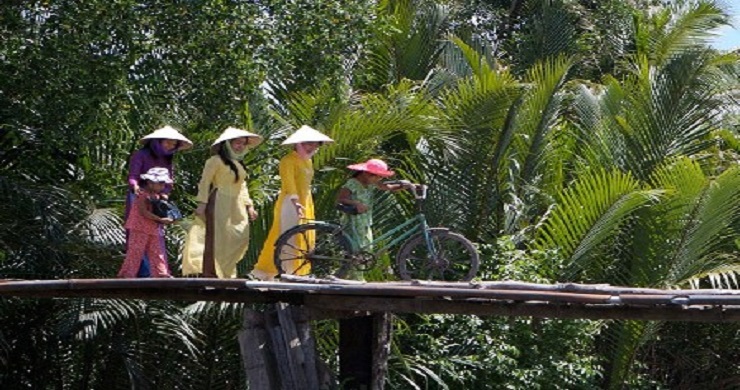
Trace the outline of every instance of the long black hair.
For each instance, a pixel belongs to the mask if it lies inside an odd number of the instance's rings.
[[[235,182],[238,182],[239,179],[238,170],[232,159],[230,157],[225,143],[230,141],[228,140],[223,141],[218,149],[218,154],[221,159],[233,172],[235,176]],[[245,172],[247,171],[246,166],[243,161],[237,160],[242,167],[244,168]]]

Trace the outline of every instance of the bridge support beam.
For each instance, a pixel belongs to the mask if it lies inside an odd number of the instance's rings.
[[[283,303],[266,306],[265,312],[245,308],[243,328],[238,336],[246,375],[251,389],[260,390],[305,390],[341,388],[348,390],[383,390],[387,371],[387,363],[390,347],[392,317],[390,313],[372,313],[353,311],[312,311],[300,306],[293,306]],[[327,365],[318,358],[309,320],[336,318],[339,322],[339,375],[330,372]]]
[[[391,314],[386,312],[339,320],[339,381],[345,389],[356,390],[383,390],[387,371],[387,362],[390,349],[391,327]]]

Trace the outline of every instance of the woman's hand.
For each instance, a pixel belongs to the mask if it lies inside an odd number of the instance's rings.
[[[141,186],[135,185],[133,187],[133,191],[136,196],[140,195],[142,191],[140,187]]]
[[[305,216],[304,209],[305,209],[303,205],[296,201],[293,202],[293,203],[295,207],[297,215],[300,218],[304,218]]]
[[[204,220],[206,219],[206,214],[205,216],[206,208],[206,204],[204,203],[200,203],[197,207],[194,212],[196,215]]]
[[[167,218],[160,218],[159,223],[164,224],[171,224],[175,221],[171,218],[165,217]]]
[[[252,205],[248,205],[250,206],[247,206],[247,212],[251,221],[255,221],[257,219],[258,215],[257,211],[255,209]]]

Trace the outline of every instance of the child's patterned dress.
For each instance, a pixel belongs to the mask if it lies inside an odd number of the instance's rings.
[[[157,198],[160,196],[146,191],[142,191],[135,200],[129,216],[124,227],[129,230],[129,234],[128,245],[124,262],[118,274],[119,278],[135,278],[140,266],[143,256],[146,253],[150,261],[152,277],[170,277],[166,261],[166,255],[160,242],[159,233],[159,223],[142,215],[139,210],[141,203],[151,212],[150,198]]]
[[[340,222],[357,245],[357,249],[361,249],[365,251],[372,251],[370,244],[373,240],[372,226],[373,222],[373,211],[372,207],[374,194],[376,191],[376,187],[372,185],[365,186],[353,177],[342,186],[351,192],[350,199],[358,201],[367,206],[367,210],[365,213],[353,215],[343,213],[340,218]],[[348,277],[351,279],[364,280],[362,273],[354,269]]]

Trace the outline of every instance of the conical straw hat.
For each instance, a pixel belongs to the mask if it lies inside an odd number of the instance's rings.
[[[145,144],[148,140],[153,139],[169,139],[173,140],[180,141],[180,145],[178,150],[183,150],[191,148],[193,145],[192,141],[191,141],[174,128],[168,125],[167,125],[141,138],[139,141],[141,144]]]
[[[217,153],[219,147],[222,142],[238,138],[246,137],[248,140],[247,148],[251,148],[256,146],[262,142],[262,136],[243,130],[232,127],[229,127],[223,131],[216,141],[212,144],[211,149],[212,153]]]
[[[335,142],[331,138],[316,130],[304,124],[284,141],[283,140],[282,145],[290,145],[305,142],[319,142],[328,143]]]

